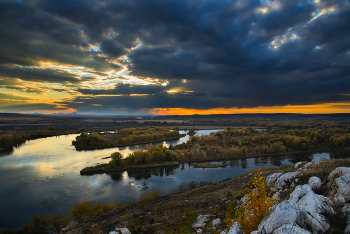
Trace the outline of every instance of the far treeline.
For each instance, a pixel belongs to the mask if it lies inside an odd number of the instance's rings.
[[[343,148],[350,146],[350,131],[347,125],[334,123],[325,122],[317,126],[312,126],[307,129],[307,125],[301,125],[306,128],[296,129],[277,129],[271,128],[265,131],[260,130],[256,130],[250,127],[246,128],[239,128],[227,127],[222,131],[203,136],[193,136],[185,143],[167,148],[162,145],[154,146],[147,146],[145,150],[132,152],[127,157],[123,159],[121,154],[116,152],[111,155],[111,161],[107,164],[84,168],[80,174],[87,174],[132,169],[136,166],[148,165],[151,166],[161,163],[165,165],[174,165],[168,162],[180,162],[203,161],[251,157],[255,156],[270,155],[289,152],[314,151],[332,150]]]
[[[152,126],[148,127],[126,128],[121,130],[117,133],[88,133],[82,132],[79,137],[78,135],[72,143],[78,151],[79,150],[98,149],[132,145],[152,142],[179,138],[183,136],[178,131],[179,129],[175,127],[173,131],[168,127],[157,127]]]
[[[15,145],[20,144],[28,140],[41,138],[53,136],[63,135],[85,131],[85,128],[77,129],[79,130],[73,131],[65,130],[61,128],[57,128],[53,126],[48,126],[47,128],[43,128],[38,130],[25,131],[18,127],[15,128],[15,131],[0,131],[0,147],[10,147]]]

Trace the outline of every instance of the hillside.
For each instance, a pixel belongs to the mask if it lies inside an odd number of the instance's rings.
[[[95,218],[85,223],[72,225],[61,233],[68,234],[91,233],[108,233],[116,228],[127,228],[132,233],[188,233],[193,232],[192,225],[196,220],[199,215],[208,215],[206,225],[201,229],[203,233],[217,233],[227,228],[223,222],[215,228],[216,232],[212,226],[212,221],[218,218],[225,220],[227,208],[229,204],[239,204],[239,200],[243,197],[248,184],[256,175],[257,170],[254,171],[245,173],[233,178],[222,181],[218,183],[197,188],[187,191],[157,198],[113,210],[110,212]],[[294,191],[295,186],[307,184],[312,175],[320,178],[322,182],[326,181],[329,174],[337,167],[350,167],[350,159],[341,159],[339,160],[330,160],[319,162],[316,167],[312,165],[297,175],[297,180],[293,181],[293,186],[287,185],[279,192],[277,197],[281,201],[289,199],[289,194]],[[297,171],[297,168],[264,168],[262,174],[265,178],[274,173],[284,173]],[[272,196],[275,192],[270,192],[268,195]],[[322,193],[327,193],[327,191],[322,191]],[[330,227],[333,227],[331,222]]]

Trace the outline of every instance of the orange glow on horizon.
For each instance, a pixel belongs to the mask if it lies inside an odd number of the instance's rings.
[[[246,114],[253,113],[251,114],[264,113],[270,113],[268,114],[277,113],[314,114],[319,114],[342,113],[350,113],[350,103],[324,103],[326,104],[303,105],[294,105],[278,106],[266,107],[244,108],[216,108],[204,110],[198,109],[174,108],[154,108],[150,110],[150,113],[156,115],[192,115],[197,114],[201,115],[220,114]]]

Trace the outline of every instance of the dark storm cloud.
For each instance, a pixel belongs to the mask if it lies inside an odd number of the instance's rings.
[[[29,68],[20,67],[18,66],[14,67],[12,66],[0,65],[0,77],[9,78],[18,78],[22,80],[36,82],[62,83],[76,83],[80,82],[80,80],[76,78],[74,74],[68,73],[63,71],[50,69]],[[1,85],[1,80],[0,83]]]
[[[163,86],[147,85],[140,85],[122,84],[118,84],[114,89],[104,90],[81,89],[76,90],[80,92],[85,95],[108,95],[127,94],[152,94],[161,92],[167,89],[168,88]]]
[[[85,99],[78,97],[67,105],[78,110],[96,108],[102,109],[127,107],[135,109],[142,108],[160,108],[177,107],[202,109],[220,107],[253,107],[260,106],[310,104],[326,102],[342,102],[349,101],[348,91],[350,86],[350,30],[350,5],[348,1],[332,0],[315,2],[304,0],[278,0],[274,1],[254,0],[203,1],[199,0],[136,0],[132,1],[124,0],[117,1],[111,0],[34,0],[13,1],[5,0],[0,2],[0,64],[13,64],[25,66],[37,65],[41,61],[50,61],[86,67],[96,74],[104,75],[106,71],[121,69],[113,61],[124,56],[122,62],[127,65],[131,75],[147,78],[157,78],[171,82],[168,86],[117,85],[114,89],[106,90],[79,89],[80,94],[97,95],[122,94],[126,96],[116,97],[108,96]],[[0,71],[1,76],[21,78],[27,76],[29,80],[78,83],[77,79],[66,74],[52,74],[50,70],[36,71],[24,75],[15,69],[11,71]],[[182,92],[172,95],[164,91],[177,87],[194,93]],[[127,96],[129,94],[150,94],[147,96]],[[181,83],[181,79],[186,79],[187,83]],[[102,104],[98,107],[91,104]]]

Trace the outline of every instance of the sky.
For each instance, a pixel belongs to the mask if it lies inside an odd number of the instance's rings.
[[[350,0],[148,0],[0,0],[0,112],[37,113],[51,114],[56,113],[71,113],[102,115],[153,114],[180,114],[291,113],[350,113]]]

